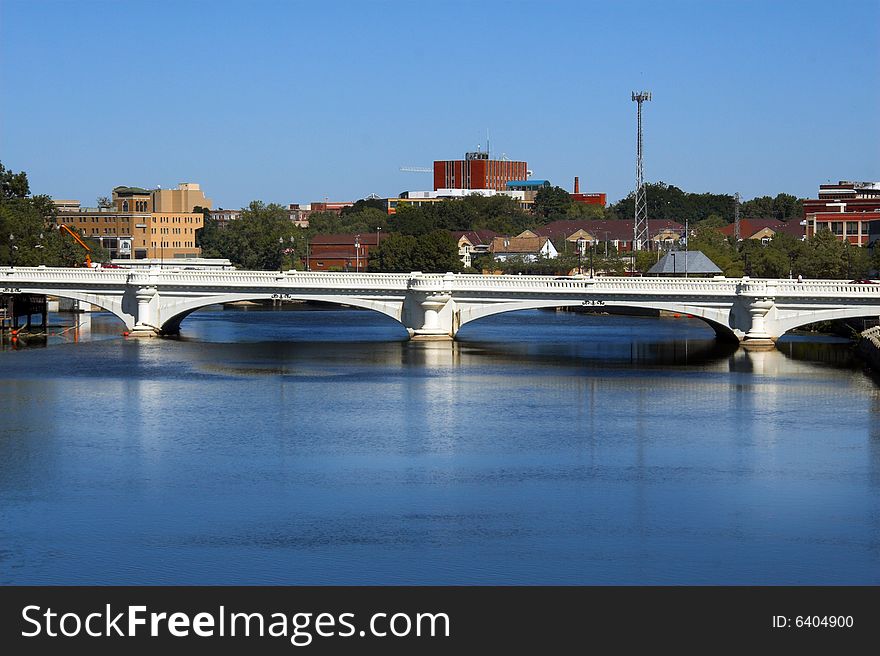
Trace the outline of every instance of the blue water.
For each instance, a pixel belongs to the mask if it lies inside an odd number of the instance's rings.
[[[124,340],[114,319],[99,314],[75,331],[50,338],[48,347],[0,351],[0,583],[7,584],[879,584],[880,572],[880,388],[852,361],[847,343],[789,337],[775,351],[751,353],[715,343],[713,333],[697,320],[601,316],[535,311],[496,316],[464,327],[456,343],[407,343],[405,331],[382,315],[353,310],[233,311],[214,308],[186,319],[181,339]]]

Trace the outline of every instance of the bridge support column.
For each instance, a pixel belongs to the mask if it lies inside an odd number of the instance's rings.
[[[425,298],[420,304],[424,312],[424,320],[423,327],[414,331],[412,340],[452,340],[451,311],[444,312],[441,318],[441,313],[451,299],[450,294],[434,294]],[[449,322],[445,320],[447,315],[451,318]]]
[[[135,337],[151,337],[156,336],[161,332],[156,326],[154,312],[158,291],[156,287],[142,287],[137,290],[136,295],[138,307],[137,314],[137,321],[130,334]]]
[[[769,311],[774,307],[774,299],[764,298],[762,299],[755,299],[749,306],[749,312],[751,316],[751,327],[745,335],[742,343],[745,348],[767,348],[775,346],[775,338],[770,335],[766,329],[765,318]]]

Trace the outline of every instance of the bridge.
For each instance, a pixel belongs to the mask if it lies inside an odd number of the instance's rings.
[[[132,335],[178,334],[182,320],[196,310],[213,304],[270,299],[315,301],[359,307],[383,313],[400,322],[414,339],[452,339],[463,325],[489,315],[526,309],[583,306],[600,309],[618,307],[658,309],[697,317],[707,322],[719,337],[754,344],[771,344],[787,331],[813,322],[854,317],[880,317],[880,284],[853,284],[838,280],[637,278],[633,277],[555,278],[550,276],[401,273],[334,273],[330,272],[206,271],[156,267],[140,270],[41,267],[0,267],[0,292],[7,294],[31,293],[64,297],[95,305],[119,317]]]

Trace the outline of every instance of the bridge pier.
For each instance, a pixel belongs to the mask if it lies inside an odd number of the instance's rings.
[[[766,317],[770,310],[774,308],[774,300],[771,298],[755,299],[749,306],[748,310],[751,317],[751,325],[743,340],[742,345],[746,348],[771,348],[775,346],[776,338],[767,331],[766,324]]]
[[[451,322],[452,309],[449,305],[452,297],[447,293],[428,295],[420,304],[424,314],[423,327],[412,330],[411,339],[417,341],[453,341],[452,320]]]
[[[129,335],[133,337],[154,337],[160,335],[161,331],[157,326],[156,315],[158,308],[158,289],[155,287],[142,287],[137,289],[136,295],[137,303],[137,313],[136,322]]]

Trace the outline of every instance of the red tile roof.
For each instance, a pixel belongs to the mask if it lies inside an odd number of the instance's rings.
[[[770,218],[761,218],[757,219],[741,219],[740,226],[741,238],[750,238],[767,227],[775,233],[785,233],[799,238],[804,235],[804,226],[800,225],[799,221],[793,220],[785,222]],[[721,233],[727,236],[733,236],[735,231],[735,225],[732,223],[719,229]]]

